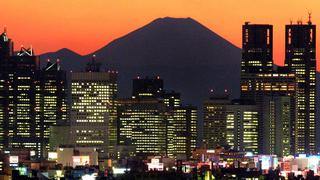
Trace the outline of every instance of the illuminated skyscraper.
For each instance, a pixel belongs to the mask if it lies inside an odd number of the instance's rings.
[[[102,151],[110,153],[116,144],[116,107],[117,85],[117,72],[109,71],[105,72],[100,70],[98,63],[95,63],[94,60],[88,64],[86,68],[86,72],[71,72],[71,91],[72,97],[71,122],[72,136],[76,145],[77,146],[92,147],[96,147]]]
[[[166,144],[167,146],[166,131],[167,120],[166,113],[166,107],[162,100],[156,99],[139,99],[131,98],[129,99],[120,99],[118,102],[118,145],[134,145],[136,148],[136,154],[141,156],[156,155],[166,155]]]
[[[227,117],[226,136],[226,140],[228,144],[232,149],[240,151],[249,152],[256,154],[258,153],[258,122],[259,114],[257,106],[251,101],[245,100],[232,100],[231,104],[226,106]]]
[[[251,152],[257,154],[258,152],[258,123],[259,117],[258,106],[255,105],[254,101],[246,100],[234,100],[230,101],[228,95],[227,94],[223,95],[215,95],[208,100],[204,104],[204,142],[207,148],[214,148],[222,146],[228,149],[229,148],[236,150],[241,151]]]
[[[192,150],[196,147],[197,129],[197,108],[193,106],[182,106],[181,104],[180,93],[172,91],[168,92],[163,89],[163,80],[159,77],[142,79],[138,78],[133,80],[133,94],[132,98],[124,99],[119,100],[118,113],[118,145],[132,145],[136,146],[136,154],[144,156],[147,155],[166,155],[180,159],[186,159],[190,158]]]
[[[42,141],[43,143],[43,152],[47,152],[49,150],[49,146],[50,128],[56,125],[64,125],[69,123],[69,119],[68,112],[69,114],[67,103],[67,81],[66,72],[60,69],[59,59],[57,62],[52,62],[48,61],[47,65],[43,68],[39,76],[40,80],[39,79],[40,85],[41,93],[37,94],[36,100],[40,97],[40,107],[35,109],[38,114],[40,111],[40,119],[43,121],[40,126],[41,131],[39,136],[44,139]],[[36,101],[37,105],[39,102]]]
[[[263,114],[264,123],[263,124],[263,150],[262,148],[264,154],[275,154],[280,157],[287,156],[292,154],[292,138],[293,134],[290,134],[293,132],[291,128],[292,127],[291,123],[293,123],[293,119],[291,116],[293,116],[291,102],[293,104],[291,96],[265,96],[263,104],[264,109]]]
[[[212,149],[217,147],[220,146],[226,147],[228,145],[226,140],[227,124],[226,118],[227,118],[226,106],[230,104],[232,102],[230,102],[228,94],[224,94],[226,95],[215,95],[208,100],[204,102],[204,110],[203,108],[204,117],[203,140],[206,147]]]
[[[9,57],[9,59],[1,62],[1,78],[3,85],[0,91],[1,97],[1,113],[3,114],[4,142],[4,148],[29,148],[37,151],[38,158],[40,157],[42,152],[41,130],[41,112],[36,112],[36,108],[40,108],[40,103],[41,99],[40,94],[41,90],[39,80],[39,60],[37,56],[34,56],[32,50],[22,48],[18,55]]]
[[[167,115],[167,155],[170,157],[175,157],[178,159],[190,159],[192,151],[196,148],[197,132],[197,108],[193,106],[182,106],[180,107],[176,107],[171,109]]]
[[[272,57],[273,53],[273,29],[272,25],[250,24],[247,21],[242,27],[242,54],[241,69],[241,73],[249,73],[268,72],[272,71],[273,65]]]
[[[296,74],[297,82],[298,83],[297,90],[297,118],[295,126],[295,149],[296,153],[303,153],[312,154],[316,153],[316,91],[316,25],[313,25],[309,18],[309,22],[306,24],[299,22],[295,24],[286,25],[285,42],[286,55],[285,56],[285,64],[292,72]]]
[[[278,127],[275,126],[275,115],[271,113],[275,112],[274,107],[280,107],[280,105],[271,107],[272,103],[274,103],[273,99],[284,98],[288,97],[290,100],[290,117],[277,116],[277,118],[282,117],[281,121],[285,124],[289,124],[291,127],[283,126],[286,128],[283,132],[290,131],[290,153],[294,153],[294,132],[296,117],[295,101],[296,95],[296,81],[294,73],[290,73],[288,69],[279,67],[277,71],[273,70],[273,31],[272,25],[259,25],[246,23],[243,27],[242,35],[243,49],[241,65],[242,69],[241,74],[241,99],[246,99],[254,101],[256,103],[259,113],[259,153],[269,153],[275,151],[274,145],[277,140],[275,134]],[[285,107],[279,109],[286,111]],[[289,137],[284,137],[285,141]],[[269,112],[265,110],[269,108]],[[289,120],[290,122],[283,122]],[[288,136],[284,134],[281,135]]]
[[[0,62],[0,116],[2,117],[0,121],[0,139],[1,143],[0,148],[20,148],[34,150],[37,157],[45,157],[49,146],[49,136],[50,126],[54,125],[59,121],[65,121],[67,117],[66,88],[66,79],[65,72],[60,70],[58,64],[54,63],[47,65],[45,69],[40,70],[39,57],[35,56],[32,48],[27,49],[23,48],[13,57],[9,50],[13,48],[12,43],[6,36],[6,32],[0,36],[8,43],[0,43],[6,47],[0,47],[3,50]]]
[[[279,118],[282,117],[281,121],[285,124],[289,124],[290,127],[285,126],[284,133],[290,130],[289,138],[290,140],[290,153],[294,153],[294,124],[296,120],[296,110],[295,106],[296,96],[296,81],[294,73],[288,73],[285,69],[279,68],[278,72],[260,73],[250,73],[242,75],[240,85],[241,83],[241,99],[246,99],[254,101],[258,107],[259,113],[259,153],[267,154],[274,151],[274,143],[278,140],[275,134],[278,127],[274,125],[280,125],[279,123],[275,123],[276,121],[275,117]],[[273,99],[283,98],[287,98],[286,97],[290,99],[290,108],[289,115],[290,119],[286,119],[289,117],[279,116],[272,113],[276,111],[274,104],[272,108]],[[280,105],[277,105],[280,109],[286,112],[287,110],[284,108],[280,108]],[[283,136],[288,136],[288,134],[283,134]],[[284,112],[278,112],[282,114]],[[285,122],[289,120],[291,122]],[[284,137],[286,140],[288,137]]]

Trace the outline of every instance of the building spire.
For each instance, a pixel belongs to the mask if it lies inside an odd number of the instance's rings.
[[[7,33],[7,28],[5,24],[4,29],[4,33]]]
[[[308,13],[308,24],[311,25],[312,23],[311,18],[311,14],[313,13],[309,12]]]

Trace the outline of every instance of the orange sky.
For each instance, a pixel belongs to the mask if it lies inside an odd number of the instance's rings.
[[[275,63],[279,64],[283,64],[284,54],[284,26],[292,20],[302,19],[307,22],[307,15],[308,11],[312,12],[312,17],[313,23],[320,25],[320,0],[200,0],[1,0],[0,4],[1,8],[0,15],[0,28],[7,26],[9,36],[14,40],[16,48],[19,48],[22,44],[26,46],[32,44],[35,49],[37,54],[50,51],[55,51],[61,48],[66,47],[71,49],[81,54],[87,54],[103,46],[112,40],[140,27],[159,17],[191,17],[203,24],[239,47],[241,46],[241,26],[245,21],[249,21],[253,23],[266,23],[274,25],[274,55]],[[317,37],[317,46],[320,42]],[[319,58],[319,49],[318,47],[318,60]],[[318,29],[318,38],[320,34]]]

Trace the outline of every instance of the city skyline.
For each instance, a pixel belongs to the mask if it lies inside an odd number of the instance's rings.
[[[37,54],[55,51],[64,48],[68,48],[82,55],[90,53],[104,46],[110,42],[127,34],[158,18],[170,16],[171,17],[190,17],[196,20],[218,34],[238,47],[241,47],[241,25],[246,21],[262,24],[272,24],[274,27],[274,60],[275,64],[284,65],[284,43],[285,37],[284,30],[286,24],[295,23],[297,20],[308,21],[308,13],[312,12],[312,20],[314,24],[319,24],[320,19],[318,2],[314,0],[308,2],[301,7],[301,2],[285,0],[280,2],[272,1],[261,1],[257,4],[250,0],[238,2],[197,1],[183,2],[179,0],[155,3],[142,0],[133,2],[123,1],[111,2],[113,1],[94,1],[89,4],[84,1],[57,1],[51,2],[47,0],[35,3],[21,2],[14,0],[4,2],[5,9],[1,13],[0,19],[1,27],[7,27],[10,31],[9,36],[15,40],[17,49],[21,45],[29,46],[31,44],[37,48]],[[16,19],[21,19],[21,21],[16,21]],[[17,13],[8,13],[13,11]],[[277,6],[273,5],[277,2]],[[23,20],[27,16],[27,20]]]
[[[150,179],[209,179],[320,179],[320,117],[317,111],[319,83],[317,68],[317,24],[320,20],[312,11],[320,6],[320,2],[310,1],[313,6],[305,12],[300,2],[286,0],[277,3],[273,0],[256,3],[251,0],[244,0],[240,2],[209,0],[194,0],[186,2],[179,0],[155,2],[144,0],[130,1],[126,0],[112,1],[94,0],[88,4],[83,0],[65,1],[35,0],[30,3],[13,1],[5,2],[4,17],[0,17],[0,179],[121,179]],[[305,14],[295,20],[285,20],[290,15],[299,16]],[[1,33],[1,23],[6,24]],[[28,40],[25,46],[19,45]]]

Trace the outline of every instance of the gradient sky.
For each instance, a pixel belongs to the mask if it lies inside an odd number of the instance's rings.
[[[142,26],[159,17],[190,17],[198,21],[237,46],[241,48],[241,26],[245,21],[249,21],[253,23],[266,23],[274,25],[274,59],[276,64],[283,64],[284,58],[284,28],[291,20],[295,22],[299,19],[307,21],[308,12],[312,12],[312,21],[320,27],[320,0],[199,0],[1,0],[0,23],[0,28],[7,27],[9,36],[14,40],[16,49],[22,45],[27,46],[32,45],[35,49],[36,54],[53,51],[66,47],[83,55],[91,52],[105,45],[109,42]],[[317,46],[320,42],[320,33],[318,28]],[[317,60],[320,56],[320,50],[318,47]]]

